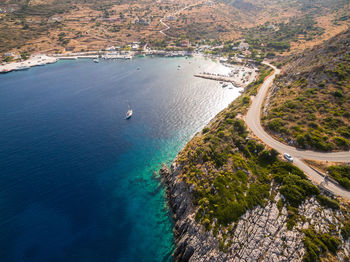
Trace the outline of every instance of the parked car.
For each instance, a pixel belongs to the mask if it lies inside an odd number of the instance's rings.
[[[284,153],[283,155],[285,159],[289,161],[289,162],[293,162],[293,160],[292,156],[287,153]]]

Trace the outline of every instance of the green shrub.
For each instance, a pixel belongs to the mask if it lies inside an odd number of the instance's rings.
[[[259,159],[262,164],[264,164],[264,165],[273,163],[277,159],[278,153],[276,150],[272,149],[270,150],[263,150],[259,155]]]
[[[251,184],[248,190],[246,198],[247,205],[249,209],[253,208],[255,206],[259,205],[263,206],[264,204],[264,199],[265,199],[269,196],[270,184],[252,183],[254,184]]]
[[[320,195],[317,196],[317,199],[319,203],[323,206],[333,209],[338,209],[340,208],[339,203],[335,200],[329,198],[325,196],[320,194]]]
[[[226,134],[222,131],[219,131],[217,134],[219,138],[223,138],[225,135]]]
[[[234,130],[240,134],[246,133],[246,127],[244,121],[240,119],[235,119],[234,124],[233,122],[234,128]]]
[[[343,127],[339,127],[337,130],[337,132],[341,135],[346,138],[350,138],[350,127],[348,126],[345,127],[344,125]]]
[[[208,218],[204,218],[206,219],[203,219],[202,223],[206,229],[206,230],[210,230],[211,224],[210,220]]]
[[[278,132],[284,124],[284,122],[281,118],[277,118],[275,119],[274,119],[268,122],[268,125],[267,125],[269,129],[273,131]]]
[[[204,138],[204,142],[208,142],[212,140],[214,137],[213,135],[209,134],[207,134]]]
[[[288,213],[286,226],[288,230],[292,230],[295,225],[296,224],[299,217],[298,210],[299,209],[289,206],[287,208]]]
[[[338,98],[342,98],[344,96],[343,92],[339,91],[341,90],[336,90],[333,94],[334,96]]]
[[[282,211],[284,204],[283,205],[283,201],[284,200],[280,199],[279,200],[277,203],[277,207],[280,212]]]
[[[202,132],[204,134],[210,131],[211,130],[207,127],[203,129]]]
[[[226,205],[220,205],[216,211],[216,214],[218,219],[218,223],[225,225],[226,225],[234,221],[237,221],[246,211],[246,209],[242,203],[235,202],[231,202]]]
[[[350,166],[346,165],[339,165],[335,166],[331,166],[327,169],[331,177],[332,177],[344,187],[347,189],[350,189]]]
[[[316,261],[320,261],[320,256],[328,251],[333,252],[331,253],[335,254],[341,244],[341,240],[336,236],[332,236],[327,233],[318,233],[313,229],[308,229],[304,230],[304,232],[305,236],[303,240],[305,248],[306,248],[306,252],[303,258],[303,261],[311,262]]]
[[[253,154],[258,154],[264,149],[264,145],[255,141],[256,140],[249,140],[247,144],[247,147],[249,151]]]
[[[344,239],[344,240],[348,240],[350,237],[350,221],[346,221],[344,225],[341,229],[341,234]]]
[[[334,141],[336,145],[340,147],[347,148],[349,147],[349,141],[346,139],[342,137],[334,137]]]
[[[250,97],[248,96],[243,96],[242,101],[243,104],[249,104],[250,102]]]
[[[280,192],[285,198],[288,204],[294,207],[298,207],[306,198],[314,195],[318,195],[320,192],[318,188],[308,181],[305,175],[302,171],[291,164],[292,163],[279,161],[274,164],[271,170],[273,174],[276,181],[281,184]]]

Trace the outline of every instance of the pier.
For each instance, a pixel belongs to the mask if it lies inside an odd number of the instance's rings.
[[[234,86],[239,87],[244,87],[244,85],[240,83],[237,82],[236,78],[227,76],[222,76],[210,74],[196,74],[193,76],[197,77],[212,80],[225,82],[229,82],[233,84]]]

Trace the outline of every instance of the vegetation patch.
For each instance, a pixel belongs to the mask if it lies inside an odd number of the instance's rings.
[[[335,166],[331,166],[327,168],[328,173],[329,171],[330,176],[334,178],[340,184],[345,188],[349,190],[350,190],[350,166],[346,165],[337,165]]]
[[[324,30],[316,25],[315,19],[311,16],[305,16],[301,18],[292,18],[289,22],[273,23],[267,22],[263,25],[244,30],[244,35],[247,42],[250,44],[251,48],[262,51],[265,53],[274,54],[274,52],[290,51],[290,42],[295,42],[302,38],[310,40],[323,34]]]
[[[304,53],[288,57],[282,59],[281,64],[288,64],[282,74],[276,77],[266,112],[268,113],[263,117],[263,124],[265,128],[286,143],[294,145],[300,148],[317,150],[319,151],[346,150],[350,149],[350,56],[350,47],[348,43],[350,36],[350,29],[344,33],[311,50],[305,51]]]
[[[346,221],[344,225],[341,229],[341,234],[344,239],[347,240],[350,238],[350,221]]]
[[[313,228],[309,228],[304,231],[305,236],[303,240],[306,250],[306,252],[303,258],[303,262],[308,262],[321,261],[320,257],[327,252],[330,252],[335,255],[338,249],[341,244],[341,241],[338,236],[334,236],[327,233],[322,233],[316,232]]]
[[[340,207],[339,202],[336,200],[335,200],[323,195],[318,195],[317,198],[318,202],[323,206],[327,208],[335,209],[339,209]]]

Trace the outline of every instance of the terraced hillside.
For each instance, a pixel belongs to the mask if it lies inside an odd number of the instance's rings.
[[[350,30],[349,30],[316,47],[306,50],[300,54],[284,58],[281,62],[285,65],[280,76],[275,81],[264,109],[263,123],[266,130],[284,142],[297,147],[322,151],[341,150],[348,150],[350,146],[350,52]]]

